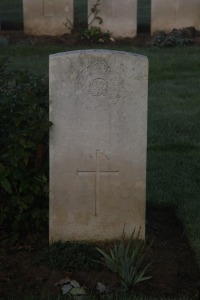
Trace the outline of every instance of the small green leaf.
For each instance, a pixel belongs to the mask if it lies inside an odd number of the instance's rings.
[[[74,288],[79,288],[80,286],[80,284],[75,280],[71,280],[70,283]]]
[[[6,178],[2,178],[0,184],[1,182],[1,185],[6,192],[10,194],[12,194],[12,189],[11,185],[7,179]]]
[[[65,295],[69,293],[69,292],[72,288],[73,287],[69,284],[66,284],[61,287],[63,295]]]
[[[73,288],[70,290],[70,294],[75,296],[76,295],[85,295],[86,293],[85,289],[82,287],[75,287],[77,288]]]

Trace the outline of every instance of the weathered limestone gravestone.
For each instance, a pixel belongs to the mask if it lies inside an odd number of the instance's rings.
[[[137,0],[126,0],[124,4],[121,0],[101,0],[99,8],[101,13],[97,14],[102,18],[103,22],[102,24],[99,24],[98,20],[96,20],[92,23],[90,27],[93,26],[100,27],[103,32],[111,31],[114,37],[134,37],[137,32]],[[97,1],[95,0],[88,0],[88,14],[90,14],[91,9]],[[92,13],[87,23],[90,23],[94,16]]]
[[[35,35],[61,35],[66,33],[70,33],[71,30],[64,25],[68,21],[73,25],[73,0],[23,0],[24,24],[24,29],[25,33]]]
[[[152,0],[151,9],[152,9],[151,16],[151,32],[152,34],[158,31],[164,31],[169,32],[175,28],[178,29],[192,26],[199,30],[200,30],[200,1],[198,0],[160,0]]]
[[[132,233],[133,229],[141,227],[141,238],[144,238],[145,232],[146,149],[147,139],[147,101],[148,61],[146,57],[124,52],[100,50],[87,50],[62,53],[50,56],[50,119],[53,123],[50,133],[50,241],[63,240],[99,240],[120,238],[124,227],[127,234]]]

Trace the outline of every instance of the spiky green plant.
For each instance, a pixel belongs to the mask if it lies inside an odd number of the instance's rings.
[[[126,238],[126,235],[124,229],[121,237],[120,242],[116,243],[109,253],[107,253],[101,249],[97,248],[98,251],[102,256],[100,263],[104,264],[105,266],[113,272],[118,273],[122,284],[125,289],[128,289],[132,286],[142,281],[147,280],[151,278],[151,276],[145,276],[145,274],[150,264],[150,263],[142,267],[143,262],[145,254],[145,250],[147,250],[147,244],[146,240],[140,240],[140,233],[141,229],[140,228],[136,234],[136,229],[134,229],[129,239]]]

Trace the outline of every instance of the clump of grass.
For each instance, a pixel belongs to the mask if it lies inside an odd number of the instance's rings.
[[[150,264],[147,265],[141,269],[141,265],[142,265],[145,254],[145,250],[147,250],[146,240],[140,240],[140,229],[137,233],[135,228],[128,240],[127,241],[126,235],[124,229],[120,241],[116,244],[114,246],[108,253],[97,247],[98,252],[102,255],[100,263],[104,265],[113,272],[118,274],[120,278],[122,285],[126,290],[142,281],[148,280],[152,276],[145,276],[146,271]]]

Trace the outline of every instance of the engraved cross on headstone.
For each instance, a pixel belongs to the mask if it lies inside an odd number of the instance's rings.
[[[118,170],[114,171],[106,170],[100,170],[100,150],[96,150],[96,163],[95,170],[93,171],[79,171],[78,169],[77,174],[80,175],[86,175],[94,174],[95,176],[95,212],[94,214],[96,217],[99,211],[99,204],[100,186],[100,176],[117,175],[119,175],[119,171]]]

